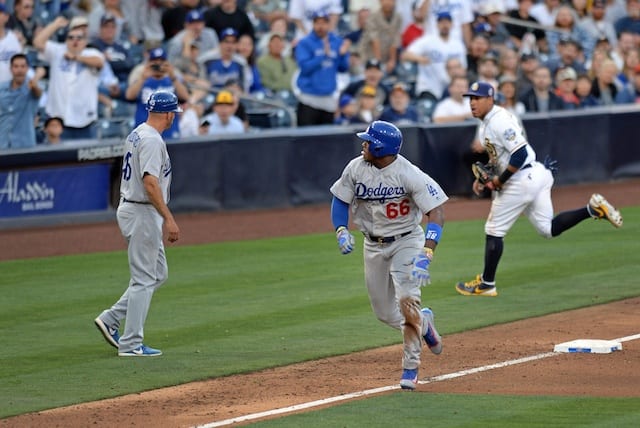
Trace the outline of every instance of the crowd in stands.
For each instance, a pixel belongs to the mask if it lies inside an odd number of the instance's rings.
[[[497,102],[517,114],[640,103],[640,0],[189,0],[0,0],[0,148],[25,148],[74,140],[123,136],[146,118],[145,102],[155,90],[172,90],[180,99],[184,113],[164,135],[167,140],[195,136],[250,132],[258,127],[274,125],[272,121],[260,122],[255,112],[283,107],[295,117],[274,126],[364,124],[379,118],[399,124],[411,123],[472,121],[467,99],[461,96],[472,81],[491,82],[497,90]]]

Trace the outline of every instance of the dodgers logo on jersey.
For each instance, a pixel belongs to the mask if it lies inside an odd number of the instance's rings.
[[[383,204],[387,200],[405,196],[406,192],[402,186],[397,187],[385,185],[381,183],[374,187],[368,187],[365,183],[356,183],[355,192],[355,196],[359,199],[372,200],[376,200]]]

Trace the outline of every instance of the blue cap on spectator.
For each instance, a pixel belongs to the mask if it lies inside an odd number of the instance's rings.
[[[0,13],[8,13],[6,7],[4,3],[0,3]]]
[[[166,53],[164,49],[160,47],[156,47],[158,48],[151,49],[149,52],[149,60],[155,60],[159,59],[166,60],[167,58]]]
[[[204,17],[202,13],[197,9],[192,9],[194,10],[189,11],[186,16],[185,18],[185,22],[189,23],[201,21],[204,21]]]
[[[351,95],[347,94],[343,94],[340,98],[339,103],[339,107],[342,108],[351,103],[355,100],[354,99]]]
[[[326,10],[322,9],[314,12],[313,12],[312,16],[312,20],[314,21],[317,19],[324,19],[328,21],[330,18],[329,14]]]
[[[484,82],[473,82],[470,86],[467,92],[464,93],[464,96],[491,97],[494,98],[495,90],[491,84]]]
[[[227,37],[232,37],[237,38],[238,34],[236,30],[230,27],[229,28],[225,28],[220,34],[220,40],[224,40]]]
[[[106,13],[101,17],[100,24],[101,26],[106,24],[109,23],[116,23],[116,16],[110,13]]]
[[[445,19],[452,21],[452,17],[449,11],[442,11],[437,14],[437,21],[439,21]]]

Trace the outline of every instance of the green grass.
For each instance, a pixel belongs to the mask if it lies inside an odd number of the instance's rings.
[[[639,399],[621,398],[547,397],[530,397],[487,395],[427,394],[397,392],[392,394],[354,401],[329,408],[251,424],[255,428],[342,427],[346,428],[351,427],[357,428],[365,426],[369,428],[406,427],[464,427],[493,428],[574,426],[587,427],[609,427],[613,428],[637,426],[640,416]]]
[[[275,239],[168,248],[170,280],[155,293],[146,325],[145,343],[164,350],[163,358],[138,360],[117,358],[93,327],[93,319],[121,295],[129,279],[125,252],[118,252],[0,262],[0,337],[5,345],[0,348],[0,417],[211,378],[393,344],[401,340],[398,333],[374,320],[363,283],[361,248],[349,256],[340,256],[332,233]],[[481,270],[484,244],[483,221],[448,222],[431,270],[433,284],[423,290],[423,302],[434,308],[441,333],[446,334],[640,295],[640,285],[637,280],[637,238],[640,234],[640,207],[624,209],[625,227],[618,231],[606,223],[587,221],[548,243],[522,218],[505,241],[505,251],[498,274],[499,298],[462,298],[453,289],[454,282],[471,278]]]

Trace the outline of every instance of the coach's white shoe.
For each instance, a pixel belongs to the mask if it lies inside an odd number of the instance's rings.
[[[599,194],[593,194],[589,200],[589,204],[590,210],[594,218],[598,219],[605,218],[615,227],[620,228],[623,224],[623,220],[620,212],[601,195]]]

